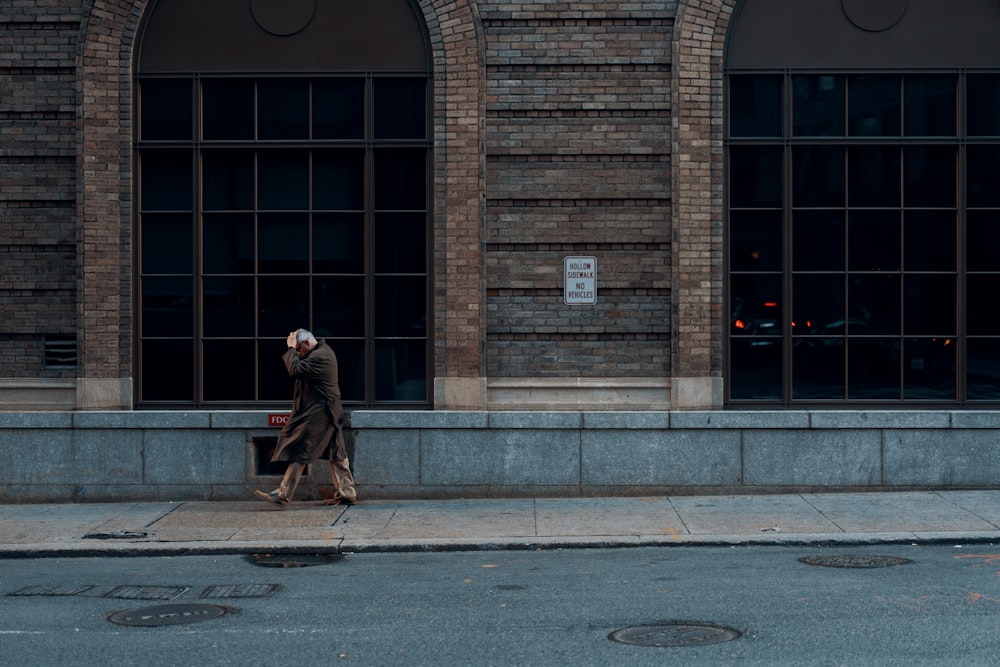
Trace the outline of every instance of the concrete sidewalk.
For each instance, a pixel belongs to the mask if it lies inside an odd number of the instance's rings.
[[[297,502],[284,509],[258,500],[228,501],[0,505],[0,558],[23,557],[106,555],[115,556],[299,552],[322,553],[702,545],[865,545],[895,543],[1000,543],[1000,490],[617,498],[369,501],[350,507],[327,507],[316,501]]]

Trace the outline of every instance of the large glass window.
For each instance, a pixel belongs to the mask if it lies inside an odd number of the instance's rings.
[[[729,347],[728,403],[796,404],[841,402],[967,404],[1000,400],[1000,321],[992,300],[1000,285],[1000,73],[955,71],[951,73],[731,72],[728,78],[727,167]]]
[[[429,263],[428,184],[430,149],[426,75],[369,74],[336,76],[145,76],[138,79],[139,398],[140,404],[229,405],[287,402],[292,388],[280,359],[287,332],[302,325],[328,341],[338,355],[341,388],[345,405],[427,405],[429,401]]]

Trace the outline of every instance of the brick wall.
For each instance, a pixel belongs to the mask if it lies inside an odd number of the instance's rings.
[[[676,2],[623,3],[619,2],[481,2],[480,7],[486,50],[486,191],[485,254],[487,375],[491,377],[664,377],[669,373],[670,289],[670,41]],[[563,256],[584,255],[597,257],[597,305],[568,305],[563,302]]]
[[[7,1],[0,10],[0,265],[0,378],[72,377],[72,370],[44,370],[43,338],[48,334],[76,336],[76,221],[74,215],[77,195],[76,146],[78,96],[75,63],[83,9],[81,3],[56,0]]]

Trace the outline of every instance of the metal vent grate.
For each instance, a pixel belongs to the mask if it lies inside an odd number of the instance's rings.
[[[48,369],[54,369],[77,368],[77,342],[75,338],[70,336],[54,336],[46,336],[44,340],[44,367]]]

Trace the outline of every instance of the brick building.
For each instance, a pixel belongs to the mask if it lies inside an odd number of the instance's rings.
[[[587,413],[749,410],[808,410],[987,410],[1000,396],[1000,319],[987,304],[999,285],[1000,187],[1000,6],[984,0],[822,0],[496,1],[488,0],[212,0],[5,0],[0,6],[0,406],[8,412],[265,411],[284,409],[290,389],[276,358],[288,329],[306,325],[331,342],[340,359],[345,405],[373,419],[382,411]],[[580,287],[597,293],[574,303],[567,259],[591,262]]]

